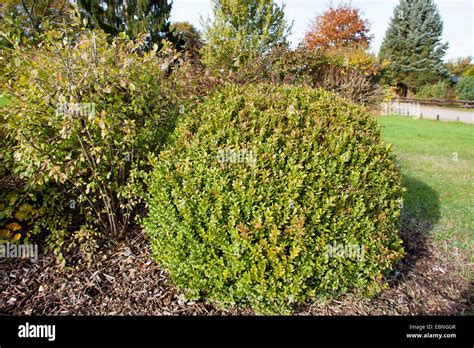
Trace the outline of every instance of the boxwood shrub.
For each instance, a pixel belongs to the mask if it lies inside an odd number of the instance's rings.
[[[209,298],[223,307],[250,307],[259,314],[290,313],[295,305],[320,297],[329,298],[349,291],[367,295],[373,294],[383,287],[383,277],[404,254],[397,228],[401,196],[400,177],[389,146],[382,141],[377,121],[361,108],[326,91],[294,87],[277,87],[269,85],[249,85],[241,87],[228,85],[208,97],[177,125],[172,144],[160,154],[148,179],[149,190],[148,195],[149,214],[143,223],[151,239],[153,252],[160,265],[168,271],[174,284],[185,290],[188,299]]]

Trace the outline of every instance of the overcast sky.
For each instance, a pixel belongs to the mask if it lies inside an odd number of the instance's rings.
[[[474,56],[474,0],[435,0],[444,22],[444,40],[449,42],[449,49],[446,58],[449,59],[457,57]],[[352,0],[352,4],[361,9],[364,17],[371,22],[371,32],[374,36],[371,50],[377,52],[379,48],[396,4],[399,0]],[[294,21],[290,40],[294,46],[302,39],[311,21],[317,13],[322,12],[329,2],[325,0],[284,0],[286,17],[289,22]],[[188,21],[195,25],[198,29],[202,29],[200,18],[208,18],[212,13],[210,0],[173,0],[173,7],[171,15],[171,21]],[[276,0],[276,3],[281,4],[282,0]]]

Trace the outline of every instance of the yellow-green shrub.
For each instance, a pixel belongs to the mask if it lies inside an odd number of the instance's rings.
[[[310,300],[317,296],[333,296],[347,291],[358,290],[373,295],[383,284],[382,278],[403,253],[397,229],[401,196],[400,179],[389,146],[383,143],[376,120],[357,106],[328,92],[297,87],[275,87],[268,85],[250,85],[238,87],[230,85],[210,96],[177,126],[173,143],[160,156],[149,178],[149,214],[144,224],[152,243],[153,252],[161,266],[168,270],[175,284],[186,291],[189,298],[207,297],[224,306],[251,307],[260,313],[287,313],[293,304]],[[340,257],[328,253],[334,245],[357,245],[365,250],[363,258]]]

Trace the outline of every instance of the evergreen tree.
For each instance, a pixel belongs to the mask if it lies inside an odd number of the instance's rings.
[[[290,30],[286,23],[284,16],[284,7],[277,6],[273,0],[213,0],[213,20],[208,20],[205,24],[204,37],[207,43],[203,48],[203,57],[206,65],[216,68],[224,68],[232,70],[242,67],[256,58],[267,52],[273,47],[285,42]]]
[[[126,32],[129,37],[134,38],[141,33],[149,33],[148,44],[158,43],[166,36],[169,31],[169,20],[172,3],[167,0],[78,0],[78,4],[80,8],[90,19],[94,25],[100,28],[109,34],[116,35],[121,32]]]
[[[442,43],[441,39],[443,28],[443,23],[437,8],[433,0],[401,0],[395,9],[394,14],[380,50],[380,58],[389,60],[390,64],[386,72],[385,76],[389,83],[398,86],[401,94],[406,96],[408,89],[415,90],[426,84],[438,81],[442,78],[447,77],[449,73],[442,61],[448,47],[448,43]]]

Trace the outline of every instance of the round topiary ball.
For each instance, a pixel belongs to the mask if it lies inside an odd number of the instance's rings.
[[[289,313],[294,305],[319,297],[336,296],[348,291],[372,295],[383,286],[383,276],[404,253],[397,229],[402,192],[399,175],[390,148],[382,140],[376,120],[359,107],[326,91],[295,87],[277,87],[269,85],[229,86],[208,97],[178,124],[171,145],[162,152],[149,179],[149,215],[145,220],[145,227],[150,237],[154,254],[160,265],[168,271],[174,284],[185,290],[189,299],[208,298],[223,306],[251,307],[258,313]]]

